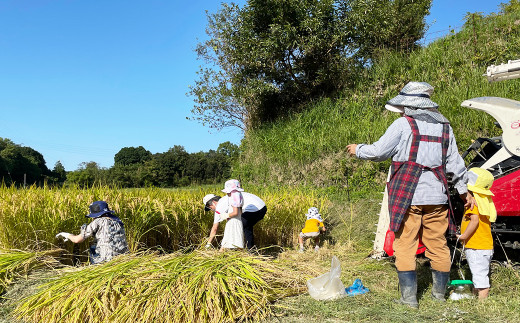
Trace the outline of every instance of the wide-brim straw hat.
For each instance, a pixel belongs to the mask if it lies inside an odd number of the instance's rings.
[[[385,107],[391,111],[398,112],[404,112],[397,108],[400,107],[408,107],[420,109],[425,109],[438,108],[438,104],[432,101],[430,97],[433,92],[434,88],[429,84],[425,82],[410,82],[405,85],[398,95],[388,101]]]
[[[474,167],[468,171],[468,181],[467,186],[470,191],[490,196],[494,196],[490,189],[493,183],[494,179],[493,175],[488,171],[486,169]]]

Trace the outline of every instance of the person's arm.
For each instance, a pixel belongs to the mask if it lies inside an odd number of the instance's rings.
[[[64,239],[64,243],[65,242],[69,240],[74,243],[80,243],[84,241],[85,241],[83,230],[81,231],[83,232],[78,235],[74,235],[70,233],[65,232],[61,232],[56,235],[56,239],[60,237]]]
[[[207,248],[209,244],[210,246],[213,240],[216,235],[219,226],[219,222],[215,223],[214,223],[211,229],[208,240],[207,246]]]
[[[465,231],[462,235],[458,235],[459,240],[464,241],[465,241],[470,237],[471,237],[478,227],[479,223],[479,215],[477,214],[470,214],[470,221],[467,226]]]
[[[232,212],[228,213],[228,218],[235,217],[241,214],[242,212],[241,213],[242,208],[240,207],[236,207],[232,206],[233,210]]]
[[[74,243],[80,243],[84,241],[85,240],[83,236],[81,234],[79,235],[75,235],[65,232],[61,232],[55,236],[57,237],[55,238],[61,237],[63,238],[65,242],[69,240]]]
[[[476,203],[475,199],[472,194],[471,195],[469,191],[463,194],[460,194],[461,199],[463,200],[465,204],[464,205],[465,209],[468,209],[473,210]]]
[[[383,161],[391,157],[397,153],[398,146],[401,140],[403,129],[411,129],[405,118],[399,118],[392,123],[378,141],[370,145],[362,144],[351,144],[346,147],[349,153],[356,156],[361,159],[366,159],[374,161]]]
[[[458,151],[456,140],[452,128],[450,127],[449,141],[449,145],[447,153],[446,166],[446,173],[452,173],[453,175],[452,181],[459,194],[459,195],[465,204],[465,208],[468,209],[473,210],[475,204],[475,200],[473,196],[468,192],[467,187],[467,169],[465,165],[464,161]]]
[[[81,234],[79,235],[74,235],[70,234],[68,239],[74,243],[80,243],[84,241],[85,239]]]

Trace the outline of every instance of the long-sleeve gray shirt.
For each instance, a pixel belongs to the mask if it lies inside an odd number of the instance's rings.
[[[383,161],[391,157],[393,161],[407,161],[412,141],[412,130],[406,118],[402,117],[392,123],[388,128],[383,136],[376,142],[370,145],[364,144],[358,144],[355,155],[359,158],[375,161]],[[430,171],[424,170],[420,177],[419,181],[412,200],[412,205],[438,205],[447,203],[447,196],[443,183]],[[458,193],[462,194],[467,192],[467,187],[466,168],[463,160],[458,151],[455,138],[450,125],[449,134],[449,147],[447,153],[447,157],[446,172],[454,174],[453,180]],[[432,167],[436,167],[442,165],[442,148],[440,143],[428,142],[420,141],[416,162],[425,166]],[[442,136],[442,124],[438,123],[430,123],[416,119],[416,121],[420,134],[434,136]]]

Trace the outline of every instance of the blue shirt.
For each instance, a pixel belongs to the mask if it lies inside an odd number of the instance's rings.
[[[376,142],[370,145],[364,144],[358,144],[355,155],[359,158],[375,161],[383,161],[390,158],[394,161],[407,161],[408,159],[412,138],[412,131],[406,118],[402,117],[393,122],[388,128],[383,136]],[[420,177],[419,181],[412,200],[412,205],[438,205],[447,203],[447,198],[446,191],[442,182],[435,176],[433,172],[425,170]],[[459,194],[463,194],[467,192],[467,187],[466,168],[463,160],[458,151],[452,127],[450,125],[449,134],[449,145],[447,153],[446,168],[447,173],[454,173],[453,181]],[[416,162],[425,166],[432,167],[436,167],[442,165],[442,148],[440,143],[420,141]],[[419,120],[416,121],[420,134],[434,136],[442,136],[442,129],[443,125],[440,123],[431,123]]]

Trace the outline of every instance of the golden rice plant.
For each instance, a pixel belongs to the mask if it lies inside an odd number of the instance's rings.
[[[272,245],[287,246],[292,246],[297,244],[299,233],[304,226],[306,219],[305,215],[310,207],[317,207],[325,220],[327,219],[327,211],[332,203],[325,197],[319,196],[311,190],[307,190],[300,188],[279,188],[275,190],[266,188],[258,190],[256,194],[264,200],[268,209],[266,216],[255,228],[255,241],[261,245],[266,246]]]
[[[238,320],[260,320],[271,314],[271,304],[278,299],[305,291],[305,282],[308,277],[299,273],[303,272],[312,276],[315,272],[307,270],[298,271],[293,265],[283,264],[263,256],[253,255],[238,251],[220,252],[198,250],[190,253],[178,252],[163,256],[147,253],[120,256],[105,264],[63,271],[60,275],[40,287],[37,293],[21,300],[14,312],[17,317],[32,322],[170,322],[232,322]]]
[[[51,267],[51,268],[59,266],[59,262],[54,258],[59,250],[53,250],[42,252],[35,252],[16,250],[0,250],[0,293],[3,293],[12,282],[17,279],[28,275],[31,271]]]
[[[57,245],[75,254],[85,255],[89,245],[88,241],[80,244],[75,251],[71,242],[65,243],[54,238],[57,233],[63,231],[78,234],[82,224],[91,222],[85,216],[88,212],[88,205],[95,200],[106,200],[109,205],[124,222],[129,246],[132,251],[151,248],[170,250],[178,250],[187,246],[200,244],[208,234],[213,222],[213,213],[203,211],[202,199],[205,194],[212,193],[222,194],[219,187],[205,187],[197,189],[178,189],[174,190],[157,188],[133,189],[117,189],[101,186],[89,188],[70,187],[66,188],[36,187],[21,189],[13,187],[0,186],[0,248],[43,250],[53,248]],[[260,246],[266,246],[275,244],[285,246],[295,243],[299,231],[303,226],[305,219],[304,215],[310,206],[318,206],[325,216],[328,200],[301,189],[278,188],[274,190],[252,187],[250,191],[263,199],[266,203],[268,212],[264,220],[255,226],[256,244]]]

